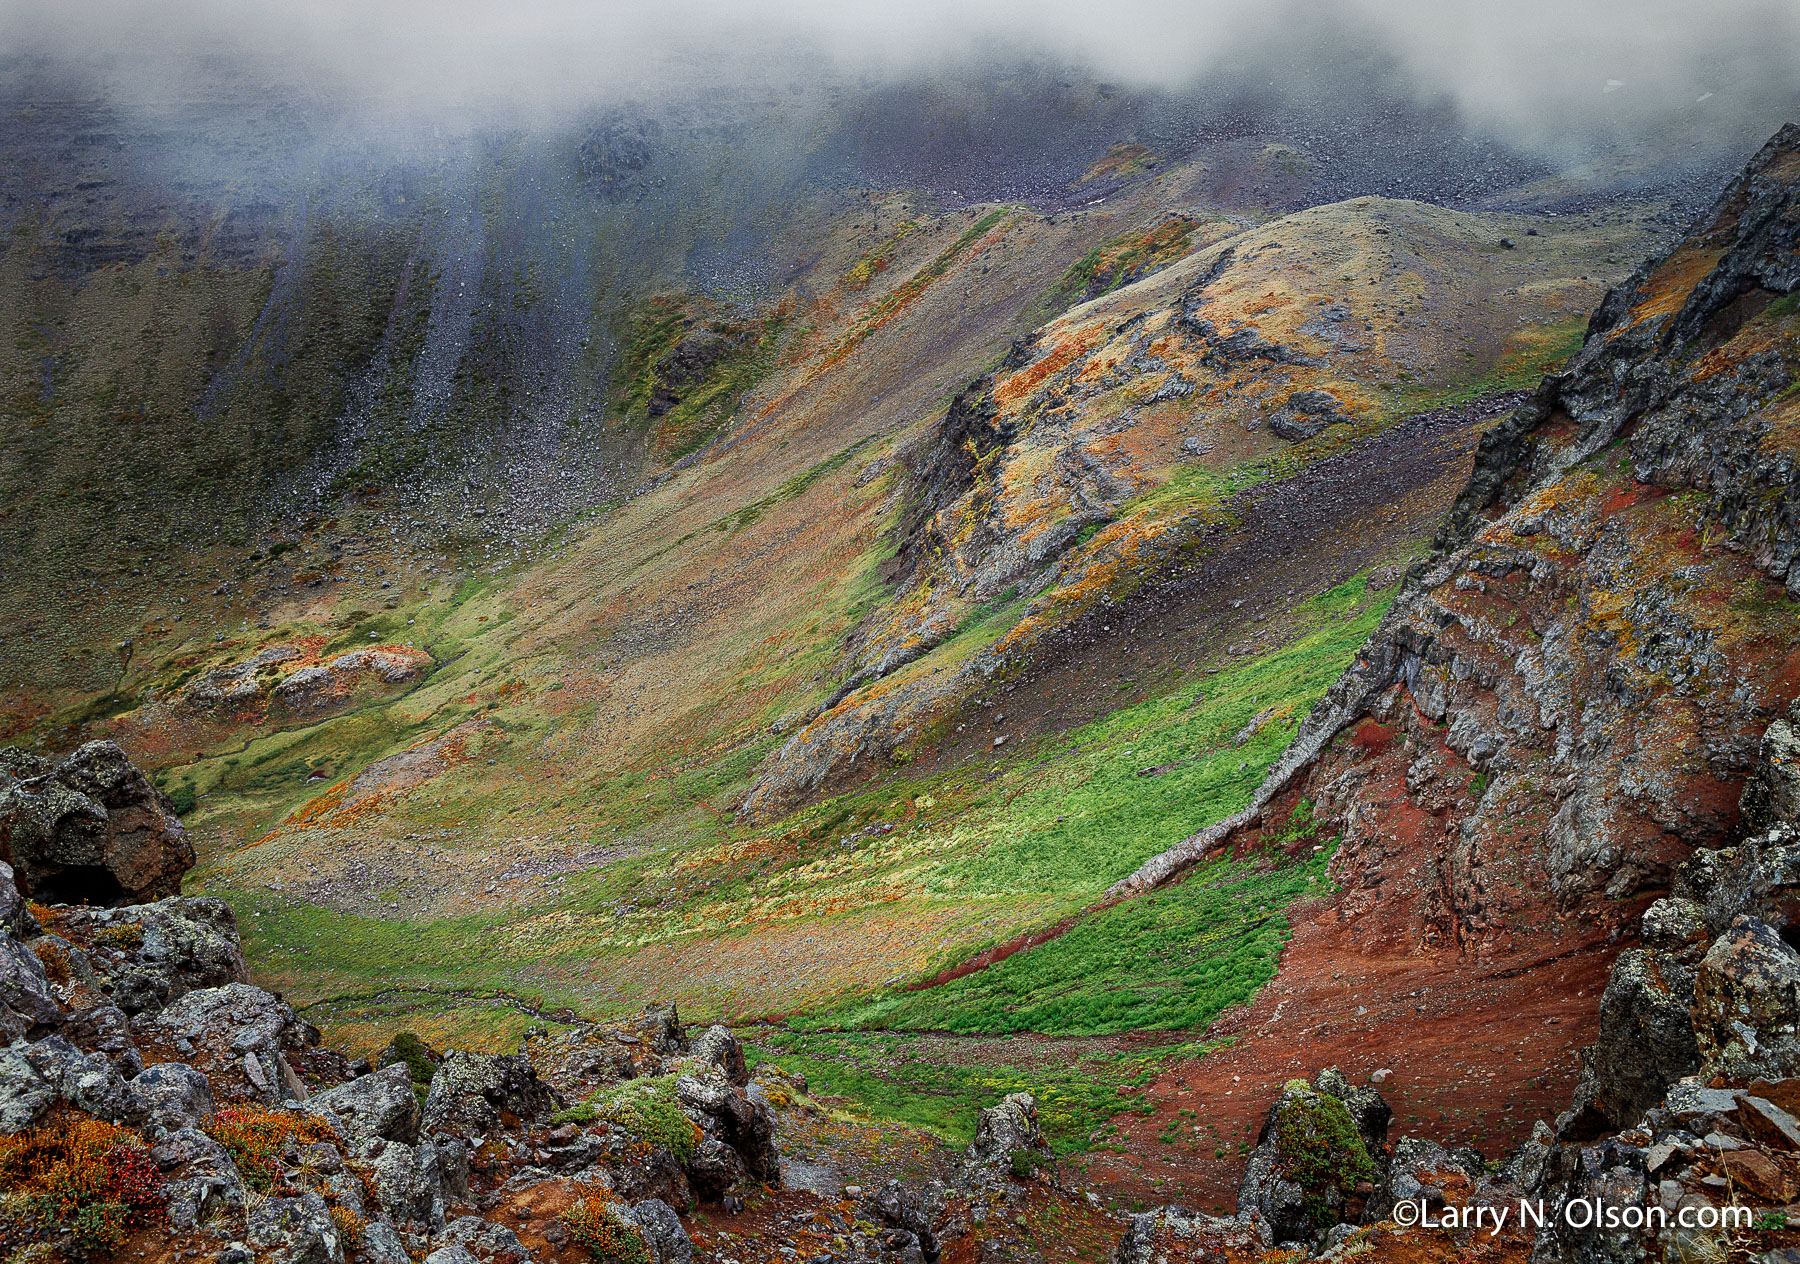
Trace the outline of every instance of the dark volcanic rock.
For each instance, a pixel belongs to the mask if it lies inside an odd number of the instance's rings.
[[[0,857],[9,860],[25,893],[42,902],[118,905],[159,899],[179,892],[182,875],[194,865],[194,852],[168,798],[155,789],[118,746],[108,740],[86,743],[53,770],[15,758],[8,764],[32,775],[13,779],[0,790]]]

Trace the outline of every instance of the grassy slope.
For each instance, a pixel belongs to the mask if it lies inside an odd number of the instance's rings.
[[[112,732],[199,800],[191,820],[204,856],[191,888],[228,897],[241,914],[257,975],[288,992],[333,1034],[371,1048],[404,1023],[453,1044],[506,1044],[546,1006],[608,1013],[671,997],[697,1018],[817,1011],[827,1026],[1104,1032],[1194,1024],[1250,993],[1274,966],[1285,903],[1317,887],[1316,864],[1218,871],[1132,907],[1099,912],[1070,935],[956,984],[908,994],[892,988],[1079,911],[1141,860],[1242,803],[1305,710],[1367,634],[1380,603],[1358,583],[1288,603],[1280,649],[1158,679],[1159,694],[1082,729],[921,777],[899,765],[762,829],[735,824],[728,806],[778,739],[769,729],[827,696],[841,638],[879,600],[896,484],[869,469],[1003,352],[1028,312],[1087,251],[1150,223],[1181,190],[1177,172],[1129,202],[1055,224],[1005,207],[926,217],[905,234],[823,233],[814,275],[847,277],[877,248],[888,265],[814,294],[792,312],[787,356],[725,428],[722,447],[645,494],[584,516],[540,554],[500,567],[392,547],[373,511],[333,526],[295,527],[278,562],[209,555],[153,578],[161,605],[137,617],[138,652],[121,673]],[[310,723],[196,723],[163,706],[181,679],[269,644],[310,636],[336,650],[375,643],[418,644],[440,664],[425,682]],[[993,1080],[967,1064],[900,1056],[921,1038],[860,1030],[806,1035],[820,1078],[958,1133],[1000,1083],[1072,1095],[1060,1142],[1084,1136],[1144,1067],[1107,1051],[1076,1076],[1001,1057]],[[1550,277],[1526,308],[1550,330],[1592,301],[1574,280],[1623,230],[1572,226],[1532,260],[1476,253],[1432,216],[1386,206],[1384,222],[1420,223],[1420,257],[1382,264],[1412,296],[1403,321],[1388,292],[1354,300],[1382,337],[1406,343],[1430,301]],[[1389,239],[1343,208],[1285,225],[1246,298],[1307,296],[1384,257]],[[1208,464],[1157,457],[1141,508],[1159,519],[1205,516],[1233,490],[1287,473],[1279,452],[1220,450]],[[1490,339],[1479,321],[1483,353],[1416,379],[1381,359],[1368,385],[1390,419],[1444,393],[1483,390],[1534,366],[1487,349],[1552,343],[1539,334]],[[908,670],[943,668],[1008,632],[1024,603],[1004,600],[971,611],[959,634]],[[216,569],[260,592],[208,596]],[[881,1059],[915,1065],[897,1090]],[[1231,739],[1262,712],[1273,712],[1240,748]],[[172,602],[187,577],[194,604]],[[1128,287],[1102,301],[1129,308]]]

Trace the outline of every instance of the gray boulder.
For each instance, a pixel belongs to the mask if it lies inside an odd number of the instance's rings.
[[[692,1264],[694,1253],[692,1243],[675,1210],[662,1200],[650,1199],[633,1204],[630,1210],[653,1254],[652,1264]]]
[[[1796,702],[1786,718],[1773,721],[1763,734],[1757,763],[1740,796],[1741,827],[1747,835],[1760,832],[1780,823],[1800,825],[1800,731],[1800,702]]]
[[[114,905],[141,902],[178,894],[182,875],[195,864],[194,852],[168,798],[155,789],[118,746],[109,740],[86,743],[52,770],[12,781],[0,789],[0,852],[10,856],[20,887],[42,903]]]
[[[82,1052],[59,1036],[49,1036],[29,1045],[20,1041],[0,1050],[0,1133],[16,1133],[32,1125],[53,1107],[63,1103],[112,1123],[139,1126],[149,1118],[149,1106],[121,1076],[105,1054]]]
[[[42,961],[32,950],[10,935],[0,935],[0,1041],[9,1042],[23,1037],[30,1038],[45,1034],[62,1023],[64,1014],[50,994],[50,984]]]
[[[1695,996],[1694,972],[1673,955],[1631,948],[1617,958],[1600,1001],[1600,1026],[1597,1041],[1582,1051],[1582,1070],[1570,1111],[1559,1119],[1559,1133],[1567,1140],[1587,1140],[1607,1130],[1629,1126],[1662,1099],[1670,1085],[1700,1069],[1700,1056],[1690,1012]]]
[[[1399,1203],[1422,1201],[1433,1209],[1444,1206],[1446,1185],[1457,1184],[1472,1189],[1483,1175],[1483,1166],[1478,1155],[1470,1151],[1453,1151],[1433,1141],[1403,1136],[1395,1145],[1384,1175],[1367,1204],[1364,1221],[1375,1221],[1387,1218]]]
[[[966,1152],[967,1156],[982,1165],[995,1168],[1010,1166],[1014,1152],[1024,1150],[1049,1155],[1050,1149],[1044,1139],[1037,1115],[1035,1097],[1026,1091],[1007,1095],[995,1107],[982,1109],[979,1116],[975,1138]]]
[[[421,1109],[408,1068],[403,1064],[394,1064],[376,1072],[347,1081],[309,1099],[305,1108],[316,1113],[327,1114],[337,1123],[347,1140],[355,1147],[376,1139],[412,1144],[418,1140]]]
[[[140,1015],[146,1042],[175,1047],[182,1059],[205,1073],[215,1094],[231,1099],[249,1099],[271,1104],[306,1099],[307,1091],[285,1056],[285,1051],[303,1046],[306,1030],[283,1000],[268,991],[241,982],[187,993],[154,1015]]]
[[[1800,1074],[1800,957],[1770,925],[1754,917],[1741,914],[1710,948],[1695,973],[1693,1025],[1701,1060],[1702,1077],[1720,1076],[1739,1083],[1758,1078],[1780,1080]]]
[[[247,1215],[247,1242],[270,1253],[277,1264],[344,1264],[345,1244],[322,1196],[317,1192],[309,1190],[297,1197],[269,1197],[256,1202]]]
[[[490,1055],[453,1051],[446,1055],[435,1070],[423,1112],[422,1127],[427,1133],[446,1132],[455,1135],[477,1135],[493,1132],[504,1120],[531,1121],[561,1108],[563,1104],[557,1094],[539,1078],[528,1057],[521,1055]]]
[[[742,1087],[749,1083],[749,1074],[742,1045],[728,1029],[715,1023],[692,1040],[689,1050],[690,1057],[720,1069],[731,1084]]]
[[[388,1141],[370,1165],[377,1203],[398,1224],[438,1229],[444,1222],[444,1199],[436,1148],[429,1141],[416,1147]]]
[[[10,864],[0,861],[0,930],[22,940],[40,932],[40,927],[30,912],[26,901],[18,890],[13,868]]]
[[[360,1246],[363,1258],[370,1264],[413,1264],[413,1260],[392,1223],[380,1218],[366,1223],[362,1234]]]
[[[217,1109],[207,1077],[184,1063],[159,1063],[145,1069],[131,1081],[131,1086],[147,1104],[150,1122],[171,1132],[194,1128]]]
[[[723,1142],[736,1152],[748,1174],[758,1180],[772,1184],[780,1184],[780,1160],[775,1138],[775,1122],[772,1112],[765,1106],[751,1099],[745,1090],[730,1083],[721,1072],[715,1072],[704,1078],[684,1074],[676,1082],[677,1100],[694,1115],[708,1135]]]
[[[1275,1244],[1267,1224],[1254,1214],[1222,1217],[1191,1214],[1184,1208],[1174,1206],[1132,1216],[1112,1257],[1113,1264],[1149,1264],[1153,1259],[1228,1260],[1259,1260]]]
[[[440,1250],[446,1247],[462,1247],[479,1259],[498,1257],[516,1264],[531,1264],[533,1257],[513,1231],[502,1224],[470,1215],[450,1221],[432,1239],[433,1246]]]
[[[143,1064],[124,1013],[115,1005],[98,1005],[70,1014],[59,1033],[84,1051],[105,1053],[112,1060],[122,1076],[133,1078],[143,1070]]]
[[[433,1251],[425,1257],[423,1264],[481,1264],[477,1257],[466,1248],[459,1245],[452,1245]]]
[[[213,1138],[193,1127],[172,1131],[152,1148],[151,1155],[163,1175],[167,1214],[172,1227],[184,1231],[201,1228],[217,1220],[240,1215],[246,1203],[246,1186],[229,1153]]]
[[[156,902],[113,909],[70,909],[64,916],[72,931],[88,942],[114,978],[113,1000],[128,1014],[155,1011],[191,991],[249,982],[249,971],[242,953],[239,930],[229,906],[219,899],[174,897]]]

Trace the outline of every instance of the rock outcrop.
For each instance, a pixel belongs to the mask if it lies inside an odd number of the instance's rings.
[[[113,742],[91,741],[58,763],[12,748],[0,760],[0,859],[12,864],[20,892],[42,902],[117,905],[155,900],[179,893],[182,875],[194,865],[195,855],[172,804]]]

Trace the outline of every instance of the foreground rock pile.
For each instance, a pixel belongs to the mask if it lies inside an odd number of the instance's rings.
[[[615,1258],[635,1264],[685,1264],[693,1252],[678,1214],[703,1200],[738,1204],[740,1191],[780,1182],[770,1108],[750,1095],[742,1048],[722,1026],[689,1038],[672,1008],[653,1009],[637,1024],[584,1028],[514,1056],[392,1048],[377,1069],[330,1051],[278,995],[250,984],[232,911],[219,900],[176,898],[112,908],[27,903],[10,866],[0,865],[0,1034],[12,1042],[0,1051],[0,1257],[33,1262],[101,1256],[137,1245],[163,1257],[320,1264],[362,1259],[373,1264],[524,1264],[545,1258]]]

